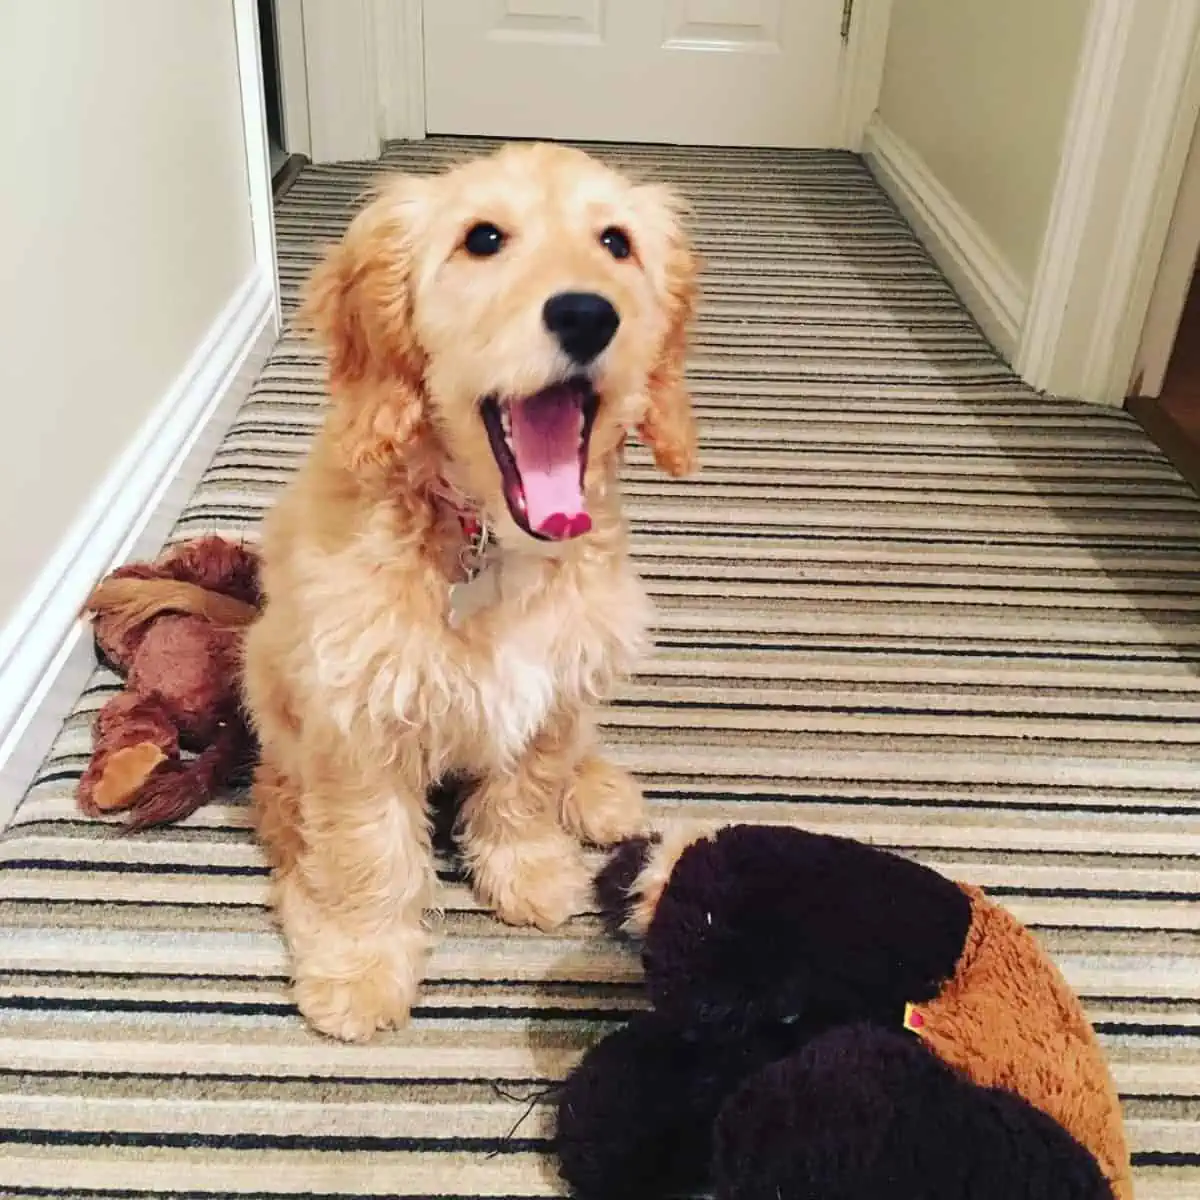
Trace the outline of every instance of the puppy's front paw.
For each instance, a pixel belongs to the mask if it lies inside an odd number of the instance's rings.
[[[495,910],[500,919],[509,924],[536,927],[544,931],[552,930],[586,908],[591,886],[591,875],[576,843],[567,838],[555,839],[499,847],[476,857],[474,868],[475,886],[481,900]]]
[[[297,962],[293,994],[303,1016],[317,1031],[342,1041],[357,1042],[369,1040],[376,1032],[405,1025],[417,993],[425,948],[425,936],[400,939],[407,944],[372,947],[361,945],[346,948],[345,952],[321,953]]]
[[[568,829],[585,842],[600,846],[608,846],[643,833],[647,825],[646,809],[641,789],[630,774],[598,756],[588,756],[581,762],[571,786],[563,799],[563,820]]]

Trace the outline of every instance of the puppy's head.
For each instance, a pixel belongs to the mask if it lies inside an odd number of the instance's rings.
[[[518,144],[435,177],[401,177],[388,184],[361,213],[313,276],[302,317],[328,344],[337,441],[355,471],[388,470],[419,458],[483,504],[502,532],[513,525],[532,537],[556,541],[588,532],[589,500],[607,479],[629,429],[639,429],[664,471],[685,475],[696,463],[696,432],[684,378],[687,326],[692,315],[696,271],[673,196],[662,187],[632,184],[581,151],[543,144]]]

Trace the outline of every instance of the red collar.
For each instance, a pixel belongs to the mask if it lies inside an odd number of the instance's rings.
[[[485,518],[476,505],[448,480],[443,476],[438,476],[430,487],[430,493],[438,501],[450,509],[458,521],[470,553],[475,554],[482,551],[487,541],[487,524]]]

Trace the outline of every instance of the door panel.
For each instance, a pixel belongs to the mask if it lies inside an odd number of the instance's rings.
[[[782,52],[780,37],[782,0],[669,0],[667,7],[666,37],[664,47],[674,49],[704,49],[730,51],[763,50],[778,53]]]
[[[423,0],[427,129],[432,133],[693,144],[831,147],[845,144],[841,103],[847,57],[842,37],[843,0]]]
[[[490,32],[492,38],[499,41],[511,40],[552,44],[556,42],[582,42],[597,45],[601,36],[601,13],[604,0],[507,0]]]

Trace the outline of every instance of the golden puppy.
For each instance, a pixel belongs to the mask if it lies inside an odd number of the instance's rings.
[[[274,904],[292,951],[296,1001],[316,1029],[354,1040],[405,1020],[416,992],[428,939],[423,917],[434,896],[426,791],[451,773],[473,780],[457,832],[479,896],[507,922],[552,928],[580,909],[590,882],[579,842],[610,843],[642,826],[642,798],[633,780],[599,756],[588,712],[642,647],[649,607],[628,560],[617,478],[625,435],[636,428],[666,471],[681,475],[694,465],[696,438],[684,377],[686,329],[692,310],[696,271],[669,192],[633,185],[579,150],[523,143],[431,178],[398,178],[384,187],[314,274],[303,316],[329,348],[332,404],[314,449],[266,523],[262,548],[266,609],[247,640],[247,699],[263,750],[254,795],[258,826],[274,867]]]

